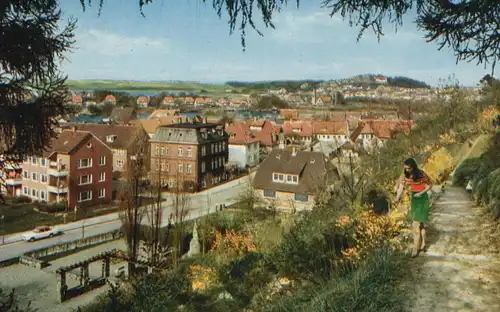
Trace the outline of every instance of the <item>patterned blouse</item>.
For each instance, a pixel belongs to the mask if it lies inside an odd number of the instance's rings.
[[[421,175],[420,179],[415,181],[412,177],[408,178],[406,177],[404,173],[400,176],[399,183],[401,184],[410,186],[411,191],[414,192],[421,192],[425,189],[426,185],[432,185],[432,182],[428,176],[424,171],[420,170],[420,175]]]

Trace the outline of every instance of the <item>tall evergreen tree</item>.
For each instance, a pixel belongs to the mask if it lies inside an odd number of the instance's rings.
[[[73,43],[75,21],[70,19],[64,28],[60,29],[61,14],[57,0],[5,0],[0,2],[0,155],[4,156],[7,161],[20,161],[25,154],[39,154],[46,148],[54,134],[54,128],[57,124],[56,118],[65,112],[64,105],[68,98],[68,91],[65,85],[66,77],[60,74],[58,67],[62,59]]]

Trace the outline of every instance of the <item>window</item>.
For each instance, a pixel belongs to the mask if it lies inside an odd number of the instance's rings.
[[[180,147],[178,149],[178,156],[183,156],[183,149],[184,148]]]
[[[292,182],[292,176],[291,175],[287,175],[287,182]]]
[[[90,174],[86,174],[88,175],[81,175],[79,178],[79,185],[84,185],[93,183],[92,182],[92,175]]]
[[[43,183],[47,183],[48,180],[47,175],[45,175],[41,174],[40,177],[40,181]]]
[[[36,157],[32,157],[32,163],[33,165],[37,165],[37,158]]]
[[[160,155],[160,148],[157,144],[155,147],[155,155],[158,156]]]
[[[191,173],[192,171],[192,165],[191,164],[187,164],[186,167],[186,173]]]
[[[298,177],[297,176],[293,176],[293,182],[296,183],[298,182]]]
[[[37,197],[38,193],[38,190],[34,189],[31,189],[31,196],[33,197]]]
[[[308,195],[306,194],[301,194],[295,193],[294,195],[294,199],[297,201],[301,201],[306,202],[308,201]]]
[[[278,176],[278,180],[280,181],[284,181],[284,175],[283,174],[279,174]]]
[[[45,200],[47,199],[46,194],[46,192],[44,191],[40,191],[39,197],[41,198],[39,199]]]
[[[181,173],[183,172],[183,165],[182,164],[178,164],[178,172]]]
[[[23,194],[25,195],[29,195],[29,191],[28,187],[24,186],[23,189]]]
[[[47,165],[47,160],[45,158],[41,158],[43,159],[40,159],[40,165],[44,167],[48,166]]]
[[[278,175],[279,174],[275,173],[273,175],[273,181],[278,181]]]
[[[187,157],[192,157],[192,149],[193,148],[189,147],[187,149]]]
[[[165,171],[166,170],[165,166],[166,168],[166,164],[163,160],[160,165],[160,171]]]
[[[205,156],[206,154],[206,146],[202,146],[201,149],[201,156]]]
[[[83,158],[85,159],[80,159],[79,162],[78,167],[79,169],[92,167],[92,158]]]
[[[101,166],[105,166],[106,164],[106,156],[100,156],[99,161],[99,165]]]
[[[90,143],[87,143],[87,148],[92,148],[92,143],[88,142]]]
[[[23,176],[25,179],[29,179],[29,175],[30,176],[28,171],[23,171]]]
[[[28,164],[31,162],[31,157],[27,157],[23,159],[23,163]]]
[[[104,198],[105,196],[105,189],[99,189],[98,197],[100,198]]]
[[[168,152],[168,151],[165,146],[161,146],[160,149],[160,153],[162,156],[167,154]]]
[[[264,189],[264,196],[267,197],[275,198],[276,196],[276,191],[267,189]]]
[[[206,170],[206,166],[204,160],[201,164],[201,171],[203,174]]]
[[[99,175],[99,182],[104,182],[105,180],[105,172],[100,172]]]
[[[89,189],[89,191],[86,191],[78,193],[77,200],[78,202],[82,202],[92,200],[92,193]]]
[[[38,176],[37,178],[37,173],[33,172],[31,178],[33,181],[37,181],[38,179],[37,180]]]
[[[122,168],[124,165],[124,161],[122,160],[117,160],[116,163],[118,167]]]

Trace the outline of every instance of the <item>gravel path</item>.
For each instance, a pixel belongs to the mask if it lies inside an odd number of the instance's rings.
[[[480,207],[476,207],[462,188],[448,187],[446,191],[434,205],[427,231],[428,251],[409,261],[414,261],[414,269],[410,275],[410,281],[406,284],[407,290],[414,295],[408,311],[447,312],[445,311],[496,312],[500,311],[500,260],[498,244],[498,224]]]
[[[41,270],[19,264],[6,267],[0,269],[0,288],[7,289],[15,288],[17,295],[22,303],[32,301],[32,307],[37,309],[41,312],[66,312],[74,310],[79,306],[89,303],[93,300],[100,294],[104,293],[108,287],[104,286],[60,304],[57,299],[56,282],[56,276],[54,272],[60,267],[64,266],[87,259],[97,254],[114,248],[119,249],[125,249],[125,243],[121,240],[111,242],[101,245],[52,261],[50,266]],[[101,276],[101,262],[91,265],[89,269],[91,276]],[[123,263],[111,264],[111,274],[113,275],[116,268],[123,265]],[[68,277],[68,282],[69,286],[76,285],[77,282]]]

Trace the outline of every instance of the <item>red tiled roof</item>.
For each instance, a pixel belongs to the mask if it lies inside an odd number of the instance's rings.
[[[255,134],[252,133],[249,128],[246,124],[238,123],[240,124],[234,124],[227,127],[225,131],[229,133],[229,144],[246,145],[252,143],[258,142],[260,141]]]
[[[109,102],[116,102],[116,97],[113,95],[106,95],[105,99],[104,100],[104,101]]]
[[[347,135],[347,125],[346,121],[314,121],[312,122],[313,130],[313,134],[324,134],[343,135]]]
[[[304,137],[312,136],[313,134],[313,127],[311,123],[312,122],[306,122],[299,120],[297,121],[285,121],[282,128],[285,135],[285,136],[289,136],[295,134]]]
[[[242,122],[234,123],[226,127],[226,131],[230,132],[231,127],[238,126],[242,128],[245,133],[251,133],[257,138],[261,145],[266,146],[273,146],[275,143],[274,136],[275,132],[274,131],[274,127],[272,123],[268,121],[264,121],[261,131],[250,130],[250,126],[253,122]]]
[[[378,139],[389,139],[393,137],[395,133],[407,132],[413,125],[413,121],[407,120],[363,120],[351,135],[351,140],[356,141],[360,134],[371,134],[375,135]]]

